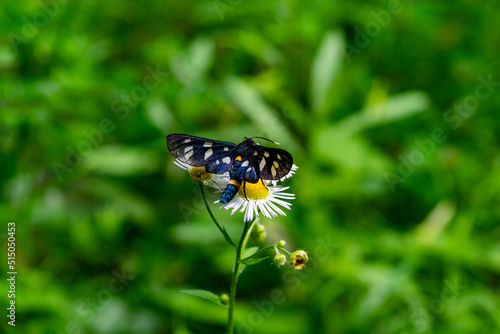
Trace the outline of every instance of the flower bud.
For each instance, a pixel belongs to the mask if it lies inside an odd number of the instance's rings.
[[[228,295],[224,293],[225,294],[221,294],[219,298],[220,298],[220,300],[223,304],[227,306],[228,304],[229,306],[229,297]]]
[[[266,238],[267,234],[265,228],[265,226],[256,222],[253,227],[250,236],[251,240],[255,242],[256,243],[260,243]]]
[[[285,247],[286,243],[284,240],[280,240],[277,244],[278,247]]]
[[[301,270],[304,266],[308,259],[307,253],[303,250],[298,250],[294,252],[293,252],[291,256],[291,264],[293,268],[297,270]]]
[[[280,253],[275,256],[274,261],[278,266],[284,265],[285,264],[287,259],[285,255]]]

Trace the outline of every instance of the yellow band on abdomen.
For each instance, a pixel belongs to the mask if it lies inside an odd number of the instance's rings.
[[[229,180],[228,184],[232,184],[233,185],[239,189],[241,185],[238,181],[232,179],[230,180]]]

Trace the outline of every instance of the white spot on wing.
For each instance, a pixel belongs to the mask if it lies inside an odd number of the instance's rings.
[[[186,152],[193,150],[193,146],[189,146],[185,148],[184,153],[188,153]]]
[[[277,154],[277,159],[281,160],[281,158],[280,154]]]
[[[265,168],[266,162],[265,158],[262,158],[261,163],[260,161],[259,169],[262,170],[263,170],[264,166]]]
[[[205,142],[203,146],[204,147],[212,147],[213,144],[210,142]]]
[[[256,151],[254,151],[253,155],[258,155],[258,152]]]
[[[278,162],[276,161],[273,162],[274,167],[278,168],[279,166]]]
[[[184,157],[186,160],[190,160],[188,159],[193,155],[194,151],[190,150],[192,151],[187,152]]]
[[[219,165],[220,163],[220,161],[218,159],[216,162],[216,165]]]
[[[241,165],[243,167],[247,167],[249,165],[249,161],[248,160],[244,161]]]
[[[232,163],[231,162],[231,158],[230,157],[226,157],[222,159],[222,162],[228,164]]]
[[[274,166],[274,164],[271,168],[271,173],[273,178],[276,177],[276,170]]]
[[[188,138],[184,140],[184,143],[188,143],[192,140]]]
[[[224,147],[224,151],[228,151],[230,149],[228,147]]]
[[[269,152],[265,151],[264,150],[263,156],[264,154],[264,157],[268,158],[270,156]]]
[[[205,152],[205,154],[204,159],[206,160],[213,154],[213,150],[211,148],[209,149]]]

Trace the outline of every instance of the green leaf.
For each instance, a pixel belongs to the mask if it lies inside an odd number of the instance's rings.
[[[281,124],[281,121],[276,112],[267,103],[256,88],[250,84],[236,77],[230,77],[225,80],[223,87],[229,98],[250,120],[255,128],[259,129],[259,134],[274,138],[278,137],[281,144],[286,144],[288,149],[293,150],[296,143],[288,127]]]
[[[242,257],[243,259],[249,257],[253,255],[257,252],[259,248],[257,247],[252,247],[245,249],[242,255]]]
[[[342,63],[344,48],[344,38],[340,32],[328,32],[324,38],[314,60],[313,60],[311,72],[311,88],[310,97],[312,105],[312,109],[315,111],[319,111],[324,107],[328,93],[338,73]]]
[[[265,256],[267,257],[253,258],[247,259],[243,259],[241,262],[247,265],[251,265],[256,264],[268,258],[270,256]]]
[[[389,97],[377,103],[373,103],[367,106],[359,115],[358,123],[362,129],[363,128],[385,124],[401,120],[422,112],[429,108],[430,103],[428,98],[424,93],[417,91],[411,91]]]
[[[390,160],[381,152],[373,147],[373,145],[360,135],[355,133],[353,127],[347,125],[347,123],[339,123],[339,125],[333,125],[318,127],[311,139],[312,147],[317,155],[327,158],[336,164],[357,170],[375,170],[380,172],[391,166]],[[333,150],[323,143],[335,143],[337,149]]]
[[[259,247],[253,247],[246,249],[243,253],[243,254],[241,262],[246,265],[252,265],[260,262],[268,258],[270,256],[268,256],[257,258],[251,257],[254,255],[259,251]]]
[[[133,148],[122,146],[110,145],[95,148],[89,156],[85,158],[82,165],[85,169],[90,171],[109,175],[120,176],[143,175],[141,174],[151,173],[158,170],[160,164],[160,160],[157,152],[140,148]]]
[[[158,96],[156,96],[147,100],[146,105],[144,109],[146,116],[153,125],[159,130],[163,133],[168,133],[171,127],[174,122],[171,112],[168,106],[165,101]]]
[[[187,86],[194,86],[200,83],[212,65],[213,62],[215,46],[213,41],[206,38],[200,37],[195,39],[188,49],[175,52],[170,59],[170,63],[171,69],[177,79]]]
[[[192,290],[181,290],[180,292],[190,295],[202,298],[213,302],[223,307],[227,308],[227,306],[221,302],[220,297],[220,296],[216,294],[209,291],[198,289],[194,289]]]
[[[244,262],[250,259],[258,256],[269,250],[274,248],[274,245],[269,245],[255,252],[252,251],[250,255],[242,257],[242,262]],[[251,247],[254,248],[258,248],[256,247]]]

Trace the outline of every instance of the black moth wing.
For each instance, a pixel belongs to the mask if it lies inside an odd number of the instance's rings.
[[[171,134],[166,137],[168,149],[173,156],[180,161],[195,167],[205,166],[208,173],[221,173],[228,172],[231,168],[233,160],[233,152],[236,145],[231,142],[221,141],[195,136],[183,134]]]
[[[259,180],[259,174],[256,170],[256,167],[252,164],[250,162],[247,158],[244,158],[240,166],[236,172],[236,176],[240,179],[246,181],[246,182],[255,183]]]
[[[253,154],[252,165],[258,170],[260,178],[266,180],[279,180],[289,173],[293,165],[293,156],[285,150],[281,149],[265,147],[258,145],[252,147],[256,150]]]

